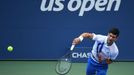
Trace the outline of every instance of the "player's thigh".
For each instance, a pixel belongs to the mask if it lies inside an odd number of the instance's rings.
[[[106,75],[107,73],[107,69],[101,69],[97,70],[97,75]]]
[[[95,75],[95,70],[96,72],[95,67],[96,66],[94,66],[90,63],[87,64],[86,75]]]

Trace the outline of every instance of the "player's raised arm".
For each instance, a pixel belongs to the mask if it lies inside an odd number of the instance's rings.
[[[72,44],[74,45],[78,44],[85,38],[91,38],[92,39],[93,38],[93,34],[91,33],[82,33],[80,36],[74,39]]]

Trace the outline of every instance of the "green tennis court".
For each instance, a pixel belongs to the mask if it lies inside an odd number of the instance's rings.
[[[0,61],[0,74],[3,75],[57,75],[55,71],[55,67],[56,61]],[[109,66],[108,75],[134,75],[134,62],[116,62],[110,65]],[[72,66],[71,71],[66,75],[85,75],[86,65],[86,63],[73,63]]]

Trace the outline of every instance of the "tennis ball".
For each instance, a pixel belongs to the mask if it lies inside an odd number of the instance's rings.
[[[13,47],[12,46],[8,46],[7,49],[10,53],[11,52],[13,51]]]

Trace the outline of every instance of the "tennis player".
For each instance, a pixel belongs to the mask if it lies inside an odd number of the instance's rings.
[[[108,68],[108,64],[111,64],[113,60],[115,60],[119,53],[117,46],[115,43],[115,42],[118,38],[119,34],[119,29],[117,28],[113,28],[109,30],[108,35],[104,36],[106,35],[102,35],[93,33],[82,33],[79,37],[74,39],[72,44],[74,44],[75,45],[80,43],[85,38],[89,38],[95,41],[95,42],[92,49],[91,54],[91,55],[88,60],[87,70],[86,71],[86,75],[106,75],[107,73]]]

